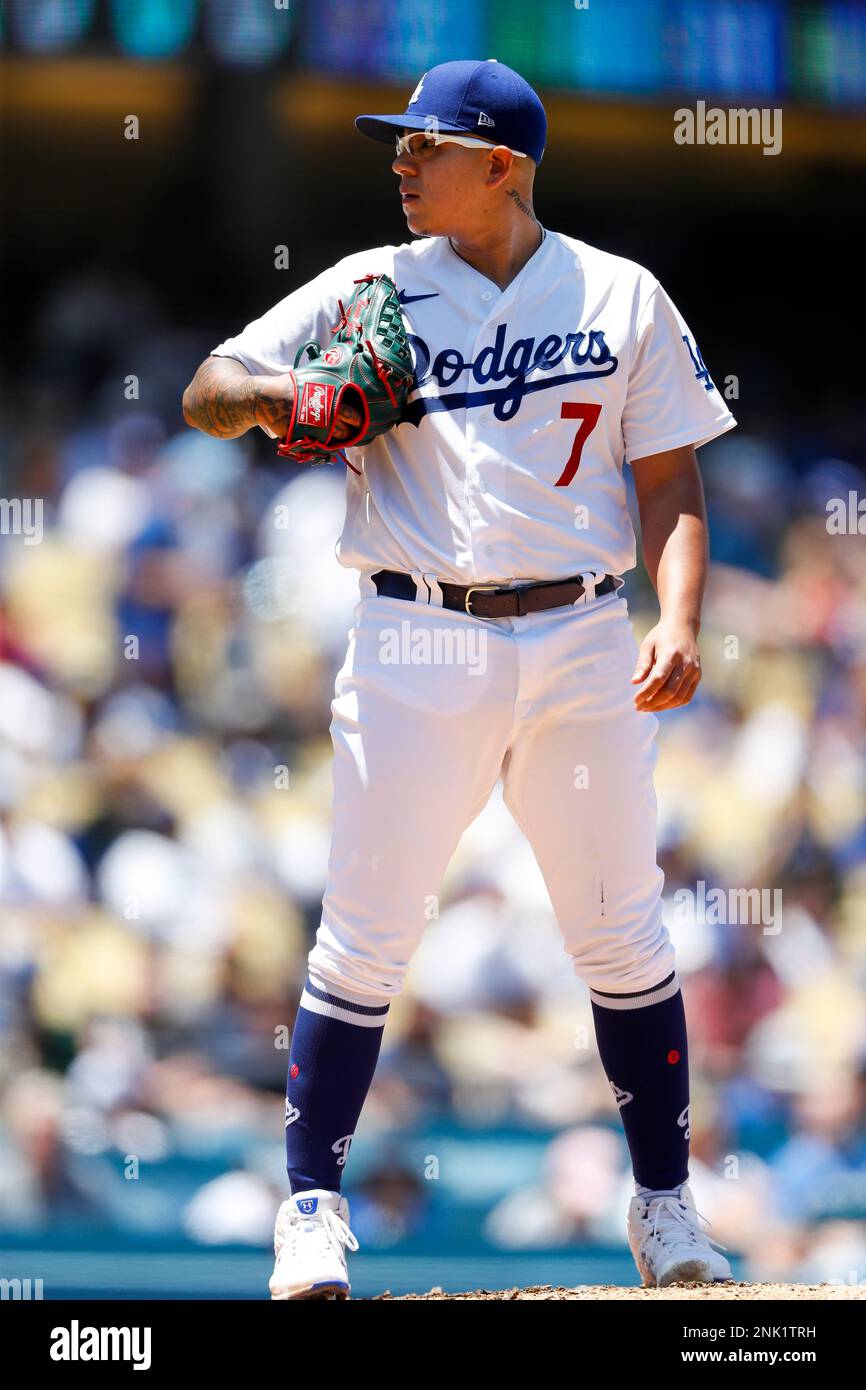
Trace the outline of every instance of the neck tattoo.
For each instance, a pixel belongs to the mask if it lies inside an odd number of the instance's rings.
[[[516,189],[512,188],[508,190],[507,194],[514,202],[518,209],[526,215],[534,220],[534,213],[531,207],[523,201]]]

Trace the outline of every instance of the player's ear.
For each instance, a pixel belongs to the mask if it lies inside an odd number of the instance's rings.
[[[511,150],[505,146],[495,146],[491,151],[488,157],[488,162],[487,186],[493,189],[497,187],[512,175],[517,162]]]

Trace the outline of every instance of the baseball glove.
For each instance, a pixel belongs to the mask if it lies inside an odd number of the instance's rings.
[[[314,339],[300,347],[290,374],[294,381],[294,402],[286,437],[277,447],[278,455],[306,463],[333,463],[335,455],[346,448],[364,446],[400,421],[413,380],[412,358],[395,284],[387,275],[367,275],[354,282],[356,287],[346,307],[338,300],[341,317],[325,350]],[[354,408],[361,422],[348,437],[335,438],[341,410],[348,405]],[[305,353],[309,360],[298,366]]]

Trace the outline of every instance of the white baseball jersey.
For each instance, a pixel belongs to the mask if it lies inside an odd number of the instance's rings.
[[[353,253],[290,295],[212,352],[236,358],[254,374],[280,374],[292,367],[297,349],[311,337],[326,345],[358,277],[386,272],[397,285],[414,356],[416,382],[404,422],[362,449],[347,450],[347,513],[337,552],[341,563],[367,573],[385,567],[464,584],[554,579],[590,570],[620,575],[636,564],[635,536],[626,505],[623,463],[687,444],[701,445],[736,424],[709,375],[693,334],[658,281],[640,265],[548,230],[540,246],[504,291],[460,257],[447,238],[435,237]]]

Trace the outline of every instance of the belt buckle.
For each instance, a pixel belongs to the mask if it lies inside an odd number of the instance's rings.
[[[468,586],[464,598],[464,611],[471,616],[476,616],[483,617],[485,615],[475,614],[469,606],[469,601],[473,592],[497,592],[500,586],[496,585],[477,585],[475,586]]]

